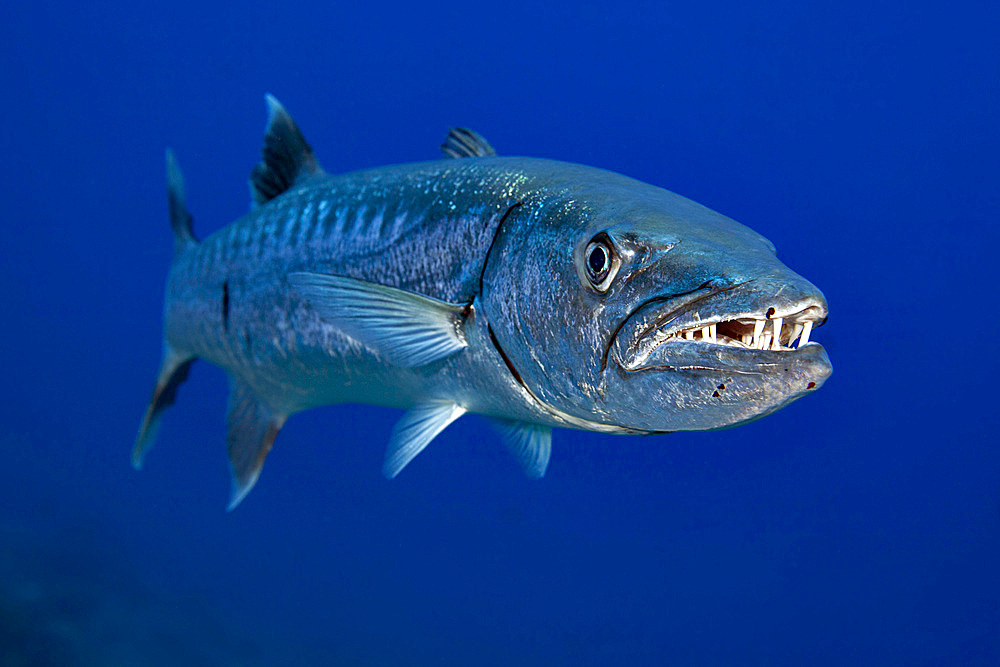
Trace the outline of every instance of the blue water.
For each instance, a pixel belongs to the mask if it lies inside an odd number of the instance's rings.
[[[728,3],[694,8],[622,2],[603,8],[510,1],[501,6],[352,3],[62,3],[15,0],[0,5],[0,318],[0,664],[703,665],[1000,664],[1000,457],[996,345],[1000,68],[996,47],[1000,12],[993,3]],[[539,483],[525,479],[485,422],[472,416],[458,421],[392,483],[378,473],[395,411],[361,406],[330,407],[293,417],[282,432],[255,490],[233,514],[224,512],[229,490],[223,424],[227,385],[220,370],[197,363],[141,474],[129,467],[129,451],[159,362],[162,288],[171,253],[162,151],[172,145],[184,168],[197,231],[203,236],[243,214],[265,120],[264,92],[272,92],[291,110],[329,172],[433,158],[449,125],[477,128],[504,154],[550,157],[608,168],[679,192],[741,221],[773,240],[783,261],[825,290],[833,316],[814,336],[828,348],[836,372],[819,392],[762,421],[725,432],[635,438],[557,431],[549,474]]]

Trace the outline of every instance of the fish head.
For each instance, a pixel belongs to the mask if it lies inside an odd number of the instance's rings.
[[[606,432],[647,433],[724,428],[760,418],[819,388],[833,370],[823,346],[809,340],[813,329],[825,323],[828,311],[823,293],[776,258],[775,245],[749,228],[696,203],[659,188],[624,179],[625,183],[605,182],[590,192],[571,191],[556,199],[527,202],[507,215],[490,253],[484,274],[483,302],[495,342],[512,372],[529,392],[564,425]]]

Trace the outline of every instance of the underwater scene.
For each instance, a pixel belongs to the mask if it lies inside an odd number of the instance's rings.
[[[13,3],[0,6],[0,188],[4,205],[0,235],[0,665],[1000,665],[1000,410],[996,399],[997,261],[1000,164],[1000,6],[988,3],[369,3]]]

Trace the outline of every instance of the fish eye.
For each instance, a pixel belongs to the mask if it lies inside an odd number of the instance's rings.
[[[587,278],[594,289],[603,292],[609,288],[620,263],[617,258],[614,247],[606,234],[602,233],[593,238],[588,245],[584,253],[584,260]]]

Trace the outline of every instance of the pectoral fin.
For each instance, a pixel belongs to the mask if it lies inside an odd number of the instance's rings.
[[[324,319],[372,349],[392,364],[403,367],[416,367],[442,359],[468,346],[463,329],[468,307],[449,303],[403,290],[345,277],[303,272],[290,274],[288,278],[293,287],[308,300]]]
[[[464,414],[467,410],[451,402],[430,402],[415,407],[406,413],[395,426],[387,450],[382,473],[388,478],[393,478],[443,430],[452,422]]]
[[[286,419],[284,415],[277,414],[255,395],[251,389],[239,379],[231,379],[232,386],[227,417],[227,446],[233,480],[232,494],[228,510],[234,509],[252,489],[258,478],[265,459]]]
[[[496,424],[501,432],[505,444],[521,465],[528,477],[538,479],[544,476],[549,462],[551,451],[551,427],[508,420],[496,420]]]

